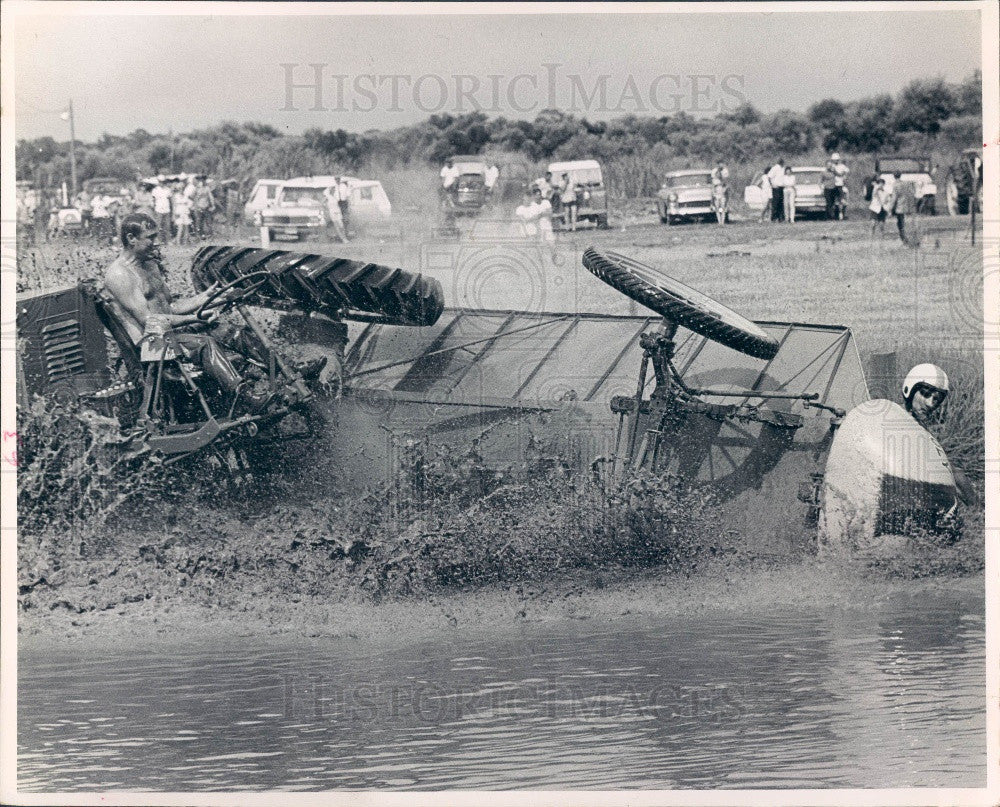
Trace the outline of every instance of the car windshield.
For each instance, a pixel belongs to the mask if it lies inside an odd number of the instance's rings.
[[[881,173],[894,173],[898,171],[901,173],[924,173],[928,171],[926,161],[910,158],[889,158],[889,159],[879,159],[879,169]]]
[[[325,204],[322,188],[298,187],[290,187],[286,186],[282,190],[279,197],[279,203],[283,205],[292,205],[321,206]]]
[[[602,173],[600,168],[588,168],[554,173],[553,175],[557,180],[561,182],[561,173],[567,173],[572,184],[593,187],[597,187],[602,185]]]
[[[820,184],[822,177],[822,172],[813,170],[799,171],[801,170],[792,170],[796,178],[796,184]]]
[[[711,184],[711,172],[709,172],[678,176],[667,176],[664,181],[665,187],[674,188],[700,186]]]
[[[472,190],[483,187],[485,183],[482,175],[474,173],[464,174],[459,177],[458,184],[459,189],[464,190]]]

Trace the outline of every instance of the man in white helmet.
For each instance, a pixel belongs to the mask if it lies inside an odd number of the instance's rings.
[[[937,413],[950,391],[948,377],[941,368],[933,364],[927,363],[917,365],[911,369],[903,383],[902,392],[906,410],[925,428],[937,420]]]
[[[933,364],[926,363],[917,365],[910,370],[903,383],[902,392],[905,408],[924,429],[940,421],[940,408],[950,391],[949,380],[944,370]],[[963,471],[957,467],[952,459],[951,466],[958,494],[962,502],[967,504],[972,500],[973,486]]]

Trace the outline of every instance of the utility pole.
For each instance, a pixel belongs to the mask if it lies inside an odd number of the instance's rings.
[[[75,127],[72,98],[68,105],[68,117],[70,128],[70,152],[71,188],[71,196],[75,198],[77,186],[77,179],[75,155]]]

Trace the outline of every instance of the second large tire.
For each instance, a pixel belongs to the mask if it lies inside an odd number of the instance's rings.
[[[254,272],[269,271],[274,277],[254,295],[254,304],[284,308],[290,303],[296,303],[308,310],[319,311],[334,317],[351,318],[351,312],[374,314],[387,324],[429,326],[437,321],[444,309],[444,292],[439,281],[421,274],[361,261],[280,250],[226,246],[206,246],[199,250],[192,263],[191,280],[197,290],[204,290],[217,280],[228,282]]]
[[[714,341],[751,356],[768,360],[775,356],[779,347],[778,342],[757,325],[707,296],[650,266],[613,252],[603,253],[588,247],[583,256],[583,264],[590,272],[622,293],[668,319]]]

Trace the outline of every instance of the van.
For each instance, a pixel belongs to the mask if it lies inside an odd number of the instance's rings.
[[[595,159],[554,162],[548,165],[547,171],[551,173],[553,183],[562,183],[562,174],[567,174],[569,183],[580,190],[577,195],[577,223],[589,221],[599,228],[607,228],[608,224],[607,196],[601,166]],[[566,226],[565,211],[553,213],[553,223]]]
[[[260,221],[259,216],[265,208],[274,204],[284,180],[268,179],[262,179],[257,181],[244,207],[243,218],[245,223],[249,225],[259,225]]]

